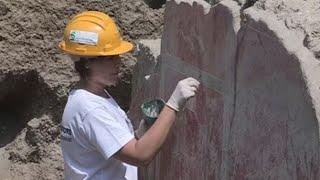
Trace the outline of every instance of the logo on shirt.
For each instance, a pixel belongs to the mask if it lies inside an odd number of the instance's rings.
[[[61,140],[69,142],[72,142],[72,133],[71,129],[67,128],[66,128],[61,125],[60,128],[61,134],[60,139],[61,137]]]

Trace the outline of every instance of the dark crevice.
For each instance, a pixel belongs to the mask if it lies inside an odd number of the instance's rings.
[[[162,8],[162,7],[166,2],[166,0],[144,0],[148,5],[149,7],[154,9],[158,9]]]
[[[246,9],[253,6],[258,0],[247,0],[244,4],[241,9],[241,13],[242,12]]]
[[[222,1],[223,0],[204,0],[207,2],[212,5],[214,5]]]
[[[10,73],[5,76],[0,83],[0,147],[2,147],[13,141],[18,134],[26,127],[28,121],[34,118],[40,117],[44,114],[48,114],[52,116],[57,118],[59,112],[52,111],[46,109],[54,106],[59,107],[59,103],[56,96],[43,81],[39,76],[36,71],[30,71],[22,74],[14,74]]]
[[[0,42],[3,41],[7,40],[7,38],[0,35]]]
[[[318,51],[314,53],[316,58],[320,60],[320,51]]]
[[[10,11],[10,10],[4,2],[0,1],[0,16],[4,16],[8,14]]]
[[[313,51],[309,49],[311,49],[310,44],[311,38],[309,34],[307,34],[303,40],[303,43],[304,47],[305,47],[311,51],[311,52]],[[320,51],[315,51],[317,52],[313,52],[314,56],[316,59],[320,59]]]

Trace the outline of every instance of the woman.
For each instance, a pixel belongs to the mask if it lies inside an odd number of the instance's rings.
[[[65,169],[65,178],[72,180],[84,179],[111,180],[137,180],[137,170],[136,166],[144,166],[149,164],[159,150],[165,140],[178,112],[189,98],[195,95],[199,82],[192,78],[188,78],[179,82],[175,90],[160,114],[157,120],[145,133],[140,139],[135,137],[131,122],[124,112],[110,95],[107,90],[108,87],[116,85],[118,81],[118,77],[120,61],[119,55],[130,51],[134,46],[130,43],[122,40],[115,24],[109,16],[103,13],[94,11],[88,11],[75,16],[68,24],[65,31],[63,41],[58,45],[64,52],[70,55],[75,64],[75,68],[80,76],[79,88],[75,90],[71,91],[63,114],[61,126],[61,145],[64,159]]]

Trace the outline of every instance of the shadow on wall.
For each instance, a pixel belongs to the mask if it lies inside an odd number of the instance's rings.
[[[26,127],[27,123],[30,119],[39,117],[44,114],[53,114],[48,112],[48,108],[52,107],[57,105],[57,99],[40,77],[36,71],[30,71],[22,74],[14,74],[8,73],[0,82],[0,148],[5,146],[14,140],[17,135]]]

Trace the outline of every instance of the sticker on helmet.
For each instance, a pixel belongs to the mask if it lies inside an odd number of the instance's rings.
[[[98,41],[98,34],[93,32],[81,31],[79,31],[71,30],[69,40],[74,43],[84,44],[91,45],[97,45]]]

